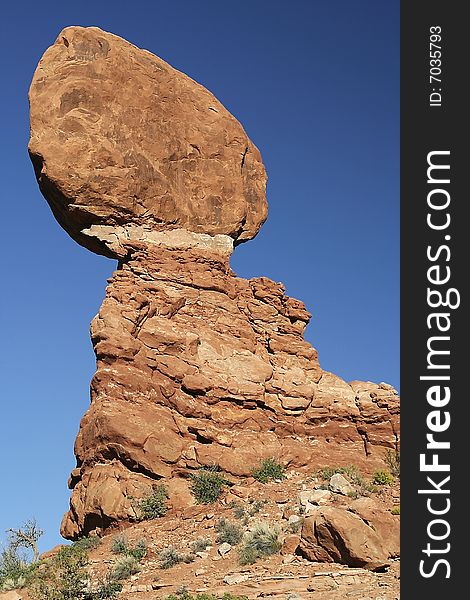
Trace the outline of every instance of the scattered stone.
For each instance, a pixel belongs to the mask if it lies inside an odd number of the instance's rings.
[[[336,562],[355,567],[363,567],[373,570],[377,570],[389,565],[388,552],[378,534],[357,515],[343,509],[330,507],[319,508],[315,516],[307,517],[304,522],[302,530],[300,548],[304,556],[312,561],[325,562]]]
[[[300,543],[300,539],[301,539],[299,534],[290,534],[285,536],[281,549],[281,554],[291,555],[295,553]]]
[[[330,479],[329,483],[329,487],[331,491],[346,496],[354,493],[354,489],[345,477],[339,473],[335,473]]]
[[[288,521],[289,525],[294,525],[299,524],[302,522],[302,518],[298,515],[297,514],[293,514],[289,516]]]
[[[226,542],[223,542],[218,548],[218,553],[222,556],[224,556],[230,552],[232,548],[232,545]]]
[[[246,574],[235,574],[233,575],[226,575],[223,580],[225,584],[232,585],[236,585],[244,582],[248,580],[250,575]]]
[[[3,592],[5,593],[0,592],[0,600],[22,600],[23,596],[18,593],[18,591],[12,590],[14,591]]]
[[[328,490],[318,489],[312,492],[309,498],[309,502],[315,505],[321,505],[328,504],[332,497],[332,493]]]
[[[285,564],[290,564],[296,559],[295,555],[291,554],[286,554],[283,558],[282,563]]]

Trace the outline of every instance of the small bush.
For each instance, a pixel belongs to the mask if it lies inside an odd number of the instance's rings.
[[[391,510],[391,514],[394,515],[400,515],[400,506],[394,506]]]
[[[224,543],[228,543],[233,546],[239,544],[242,539],[243,535],[243,529],[237,524],[229,521],[223,518],[221,518],[217,523],[215,527],[217,534],[216,542],[220,544]]]
[[[156,484],[152,486],[152,490],[149,494],[134,502],[134,506],[137,510],[137,518],[140,520],[146,520],[158,518],[164,516],[167,511],[167,506],[168,492],[165,486],[161,484]]]
[[[256,514],[266,505],[267,501],[265,500],[254,500],[250,499],[250,508],[249,506],[248,512],[249,516],[253,516]]]
[[[160,552],[159,556],[160,560],[160,568],[164,569],[168,569],[182,562],[183,562],[183,558],[173,546],[169,546],[171,547],[166,548]]]
[[[12,548],[11,546],[7,546],[0,554],[0,591],[8,591],[14,589],[21,588],[26,585],[36,566],[35,564],[31,564],[26,561],[19,555],[17,550]]]
[[[145,539],[141,538],[136,543],[133,548],[130,548],[128,554],[134,557],[136,560],[141,561],[147,554],[147,544]]]
[[[239,551],[239,560],[242,565],[249,564],[253,564],[257,559],[269,556],[278,552],[282,545],[280,541],[280,531],[278,527],[272,527],[266,523],[259,523],[246,536],[242,546]]]
[[[373,478],[373,482],[377,485],[392,485],[394,481],[394,478],[392,474],[387,470],[379,470],[374,473]]]
[[[208,546],[211,546],[212,543],[210,538],[206,537],[202,537],[197,539],[190,544],[190,548],[194,553],[201,552],[205,551]]]
[[[223,487],[229,483],[219,471],[217,467],[210,468],[204,468],[199,470],[198,473],[191,475],[191,490],[198,504],[208,504],[216,502],[222,493]]]
[[[145,557],[147,553],[147,545],[146,540],[142,538],[138,540],[134,546],[130,545],[127,536],[123,534],[120,534],[113,539],[111,547],[111,551],[116,554],[126,555],[134,557],[137,561],[141,561]]]
[[[126,534],[121,534],[115,537],[114,537],[112,541],[111,548],[112,553],[117,554],[127,554],[129,547],[129,543]]]
[[[88,562],[87,555],[85,551],[72,545],[62,547],[57,554],[49,560],[44,562],[36,571],[28,586],[29,591],[31,596],[37,600],[58,600],[79,599],[86,598],[87,590],[89,583],[89,577],[86,569]]]
[[[270,457],[263,460],[259,466],[253,470],[253,477],[259,481],[264,484],[268,483],[271,480],[279,480],[285,478],[285,469],[274,457]]]
[[[232,509],[235,517],[238,519],[243,519],[246,515],[245,509],[242,505],[238,504],[235,504]]]
[[[100,545],[101,541],[100,537],[94,536],[90,536],[88,537],[84,537],[80,538],[74,542],[73,542],[72,546],[75,550],[80,552],[82,551],[86,552],[96,548]]]
[[[399,478],[400,476],[400,452],[397,450],[392,451],[391,449],[387,449],[385,456],[385,461],[391,473],[394,477]]]
[[[132,575],[138,573],[141,569],[139,562],[134,556],[127,555],[123,555],[118,559],[114,565],[111,575],[111,581],[120,581],[128,578]]]
[[[103,600],[111,598],[115,598],[118,593],[122,591],[123,585],[118,581],[113,578],[112,574],[108,574],[108,576],[103,580],[99,580],[96,586],[96,591],[92,592],[87,595],[87,600]]]

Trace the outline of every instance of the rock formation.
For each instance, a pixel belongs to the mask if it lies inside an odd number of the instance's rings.
[[[272,456],[295,468],[355,463],[368,472],[383,464],[384,449],[397,447],[399,400],[391,385],[346,381],[320,368],[316,350],[302,338],[310,316],[303,303],[285,295],[283,285],[264,278],[238,279],[228,265],[233,246],[254,237],[266,218],[265,173],[259,153],[238,122],[207,90],[157,57],[97,28],[69,27],[63,30],[41,59],[30,88],[31,134],[29,149],[39,185],[60,225],[81,245],[119,261],[106,292],[106,297],[90,328],[97,361],[97,370],[91,384],[91,404],[83,419],[75,446],[77,465],[70,478],[71,503],[62,525],[62,535],[71,539],[135,517],[131,499],[142,496],[155,480],[165,480],[173,507],[188,504],[186,475],[201,466],[216,464],[233,478],[247,476],[262,458]]]

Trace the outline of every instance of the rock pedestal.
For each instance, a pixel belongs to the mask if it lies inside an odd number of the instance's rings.
[[[382,464],[384,449],[397,447],[399,399],[391,385],[346,381],[320,368],[316,350],[302,337],[310,316],[303,303],[285,295],[283,285],[264,278],[247,280],[236,277],[228,265],[233,246],[255,236],[267,215],[265,192],[266,177],[259,153],[237,121],[207,90],[157,57],[97,28],[66,27],[40,61],[30,89],[31,119],[30,152],[40,187],[61,226],[81,245],[118,260],[118,268],[110,280],[104,301],[90,328],[98,368],[91,384],[91,404],[81,423],[75,446],[77,464],[69,481],[72,492],[70,508],[62,523],[62,535],[72,539],[135,517],[132,500],[145,494],[156,480],[164,480],[170,491],[170,503],[180,502],[182,480],[200,466],[217,464],[232,476],[248,476],[264,457],[274,456],[286,465],[300,468],[354,463],[367,472]]]

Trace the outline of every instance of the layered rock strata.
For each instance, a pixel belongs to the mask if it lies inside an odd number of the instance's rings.
[[[90,328],[98,368],[91,384],[91,404],[81,423],[75,446],[77,464],[69,481],[72,492],[70,509],[63,519],[62,534],[71,539],[136,517],[132,499],[141,497],[155,481],[163,480],[169,488],[172,506],[188,503],[186,477],[200,466],[216,464],[233,478],[248,476],[262,458],[272,456],[295,468],[354,463],[367,472],[383,464],[384,449],[397,447],[399,400],[391,385],[346,381],[320,368],[316,350],[302,337],[310,316],[303,303],[286,296],[283,285],[264,278],[240,279],[230,270],[229,259],[234,245],[255,236],[266,217],[265,174],[260,155],[238,122],[209,92],[153,55],[96,28],[66,28],[41,59],[30,90],[31,116],[30,151],[39,185],[60,224],[83,246],[119,260],[118,269],[109,281],[105,299]]]

